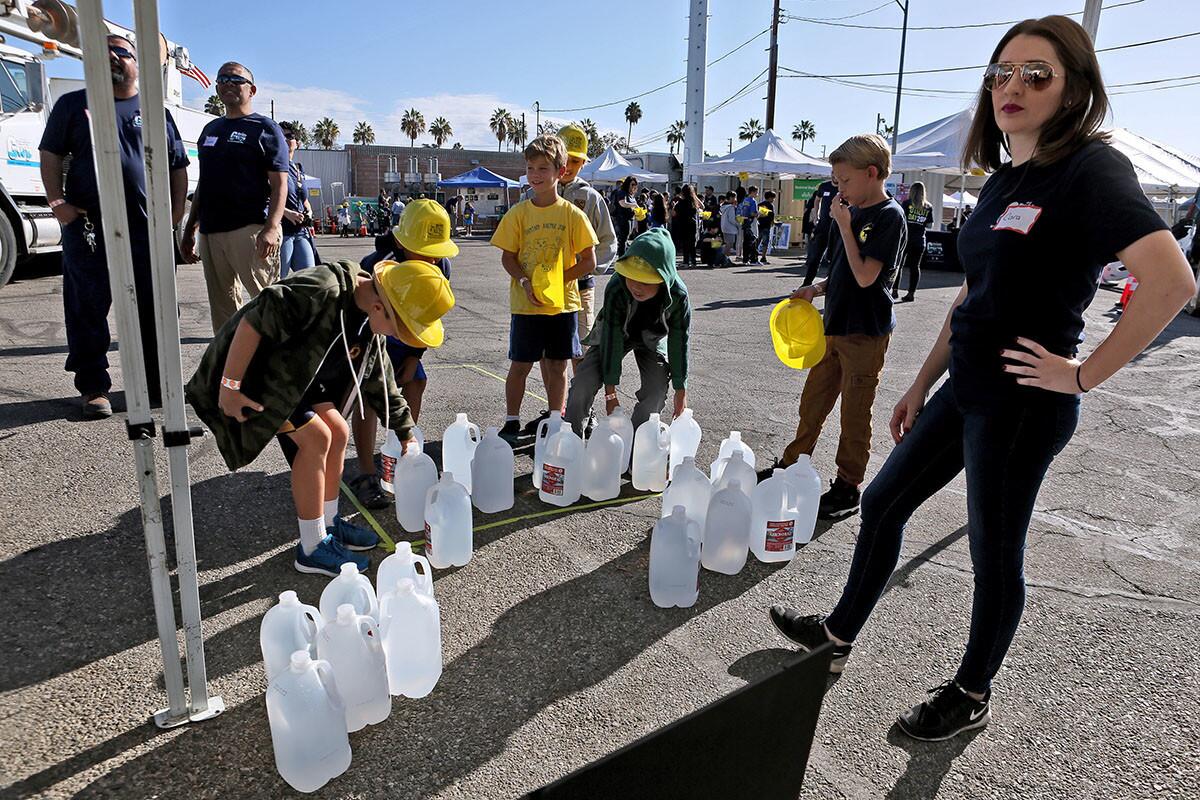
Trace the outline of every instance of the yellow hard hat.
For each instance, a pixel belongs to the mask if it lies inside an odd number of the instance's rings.
[[[821,315],[809,301],[784,299],[775,306],[770,317],[771,336],[776,355],[786,366],[796,369],[804,369],[814,366],[823,359],[826,349],[826,341]]]
[[[456,303],[449,282],[438,268],[426,262],[412,260],[401,262],[385,260],[375,265],[374,272],[377,285],[396,315],[420,342],[429,347],[438,347],[444,342],[444,329],[441,319]]]
[[[570,156],[587,159],[587,154],[589,142],[585,131],[580,127],[574,124],[569,124],[558,130],[558,136],[565,143],[567,154]]]
[[[645,284],[660,284],[664,282],[662,275],[647,261],[637,256],[627,256],[615,262],[615,271],[620,275]]]
[[[434,258],[454,258],[459,252],[458,246],[451,241],[451,223],[447,212],[442,205],[430,199],[418,199],[406,205],[397,225],[393,229],[393,235],[397,242],[408,252]]]

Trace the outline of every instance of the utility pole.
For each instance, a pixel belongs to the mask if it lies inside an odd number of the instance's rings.
[[[731,153],[732,151],[732,138],[731,136],[728,140],[728,152]]]
[[[690,182],[692,177],[686,165],[702,162],[704,157],[704,110],[705,100],[708,0],[690,0],[687,45],[687,64],[685,98],[685,124],[683,154],[684,170],[684,180]]]
[[[523,142],[523,147],[528,145],[528,131],[526,127],[526,116],[524,112],[522,112],[521,120],[522,124]]]
[[[270,102],[270,115],[272,120],[276,119],[275,118],[275,114],[274,101],[273,98]]]
[[[902,7],[904,12],[898,76],[897,81],[895,108],[892,126],[892,136],[891,147],[893,154],[896,150],[899,130],[901,101],[904,71],[904,66],[907,31],[910,0],[905,0]]]
[[[778,32],[780,17],[780,0],[774,0],[770,42],[768,77],[768,88],[766,118],[766,130],[773,130],[775,125],[775,115],[778,57]]]
[[[535,125],[536,131],[540,136],[540,103],[536,100],[534,104],[535,114]]]
[[[886,125],[886,121],[881,114],[877,113],[876,124],[876,133],[881,135],[885,129]]]
[[[1082,20],[1082,25],[1094,43],[1096,38],[1101,11],[1101,0],[1086,0]]]

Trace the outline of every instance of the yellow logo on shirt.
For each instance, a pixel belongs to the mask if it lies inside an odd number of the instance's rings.
[[[868,235],[874,224],[868,223],[859,231],[858,238],[861,243],[866,243]]]

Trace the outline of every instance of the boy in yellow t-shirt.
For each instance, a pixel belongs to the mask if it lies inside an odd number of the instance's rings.
[[[576,280],[595,271],[594,247],[598,240],[584,212],[557,194],[558,181],[566,162],[566,150],[560,138],[548,134],[534,139],[524,150],[532,197],[513,206],[502,218],[490,243],[502,250],[502,265],[510,277],[510,308],[512,313],[508,356],[511,362],[506,381],[506,421],[499,435],[511,444],[521,435],[520,410],[528,375],[534,364],[544,360],[544,375],[550,410],[563,410],[567,396],[567,362],[582,355],[576,320],[582,306]]]

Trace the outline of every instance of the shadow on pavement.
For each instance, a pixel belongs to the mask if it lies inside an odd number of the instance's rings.
[[[925,742],[912,739],[901,732],[898,724],[894,723],[887,735],[887,740],[892,746],[905,750],[909,755],[905,770],[885,796],[889,800],[911,800],[915,798],[932,798],[937,796],[941,784],[957,757],[962,754],[982,729],[970,731],[943,742]]]

